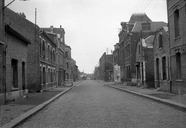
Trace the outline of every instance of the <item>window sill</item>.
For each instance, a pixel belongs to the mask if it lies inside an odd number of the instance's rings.
[[[183,82],[183,80],[181,79],[177,79],[176,82]]]
[[[157,49],[161,50],[164,48],[160,47]]]
[[[12,88],[11,91],[18,91],[20,89],[18,88]]]
[[[181,36],[177,36],[177,38],[176,36],[174,40],[182,39],[181,38]]]

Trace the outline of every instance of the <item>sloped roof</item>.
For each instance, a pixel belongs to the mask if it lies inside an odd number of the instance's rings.
[[[8,32],[15,36],[21,40],[25,43],[27,44],[31,44],[30,40],[29,40],[21,34],[14,29],[9,26],[10,25],[5,25],[5,32]]]
[[[151,23],[151,30],[149,31],[154,31],[154,33],[157,29],[167,25],[167,23],[160,21],[162,22],[148,22],[142,21],[138,21],[136,22],[135,22],[134,26],[131,32],[140,32],[142,29],[142,23]]]
[[[130,17],[129,23],[134,23],[138,21],[149,21],[150,23],[151,19],[144,13],[135,13],[137,14],[132,14],[131,19]]]
[[[148,36],[145,40],[144,38],[142,41],[142,46],[145,47],[149,48],[153,48],[153,41],[155,36],[153,35]]]

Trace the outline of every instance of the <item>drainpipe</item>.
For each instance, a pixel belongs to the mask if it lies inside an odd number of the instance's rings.
[[[169,20],[169,11],[168,13],[169,10],[168,5],[168,1],[166,1],[167,9],[167,14],[168,24],[167,28],[168,26],[168,43],[169,57],[169,68],[170,82],[170,93],[172,93],[172,78],[171,65],[171,55],[170,42],[170,33]]]

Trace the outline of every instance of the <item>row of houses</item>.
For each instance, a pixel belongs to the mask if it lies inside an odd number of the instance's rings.
[[[26,17],[15,12],[7,8],[3,8],[3,4],[1,1],[0,21],[1,19],[0,26],[0,74],[0,103],[4,103],[8,100],[13,100],[21,96],[25,95],[29,92],[40,92],[56,87],[65,85],[77,80],[78,78],[78,67],[75,60],[71,56],[71,47],[65,43],[65,31],[63,27],[56,28],[52,26],[47,28],[42,28],[26,19]]]
[[[96,68],[96,77],[103,80],[108,81],[122,82],[122,83],[150,88],[158,88],[161,90],[177,94],[186,94],[186,23],[186,1],[184,0],[167,0],[168,24],[164,22],[156,22],[151,20],[145,13],[133,14],[128,22],[121,22],[121,30],[118,35],[119,39],[119,43],[114,44],[114,50],[112,54],[108,55],[104,53],[104,56],[112,56],[113,60],[114,61],[99,61],[99,67]],[[109,62],[112,66],[104,68]],[[100,59],[102,60],[103,56]]]

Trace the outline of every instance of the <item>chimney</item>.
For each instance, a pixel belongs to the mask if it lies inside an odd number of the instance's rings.
[[[51,32],[53,32],[53,26],[50,27]]]
[[[60,28],[62,28],[62,25],[60,25]]]

